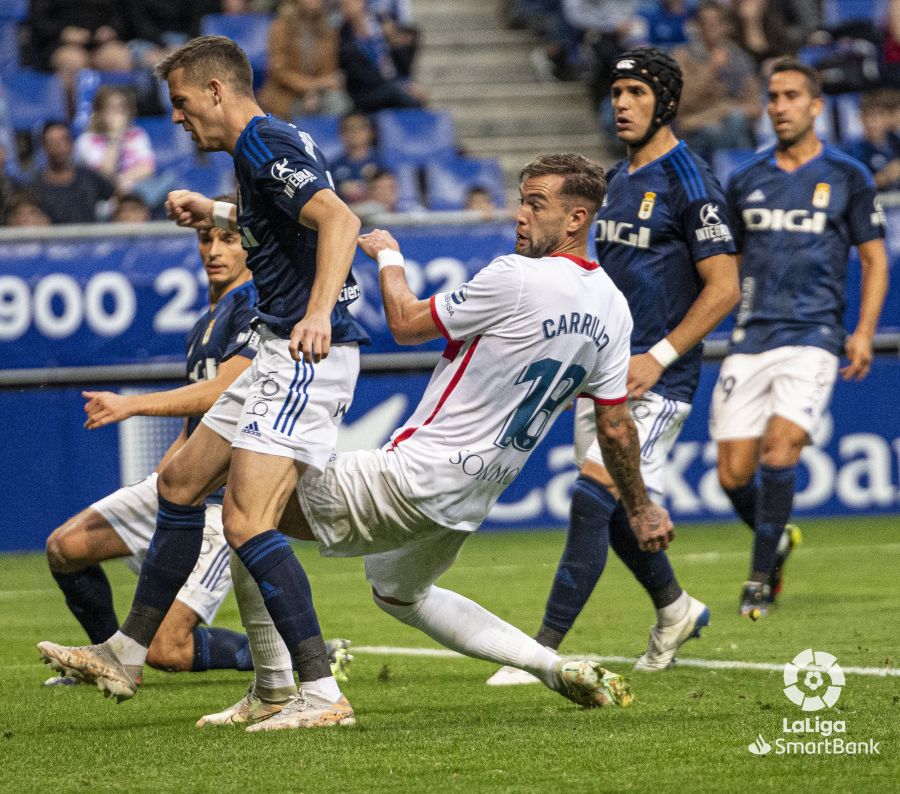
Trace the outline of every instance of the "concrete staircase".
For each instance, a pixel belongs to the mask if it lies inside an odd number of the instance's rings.
[[[519,168],[534,156],[545,152],[576,151],[597,159],[605,159],[602,137],[585,88],[579,83],[541,82],[530,64],[529,55],[540,42],[531,31],[512,31],[502,28],[497,0],[414,0],[414,12],[421,31],[422,43],[418,57],[416,78],[429,92],[432,107],[448,110],[454,119],[459,144],[469,155],[497,158],[502,165],[509,190],[515,194]]]

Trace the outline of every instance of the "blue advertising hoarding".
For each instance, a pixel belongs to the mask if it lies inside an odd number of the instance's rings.
[[[205,302],[205,284],[193,235],[161,227],[158,234],[88,239],[0,242],[0,371],[105,365],[143,366],[152,362],[182,363],[185,336]],[[37,384],[0,391],[0,410],[13,430],[0,451],[0,477],[5,489],[4,511],[0,511],[0,550],[40,548],[51,529],[86,505],[152,468],[163,452],[174,425],[152,425],[150,434],[129,430],[148,420],[131,419],[119,428],[84,431],[80,390],[98,385],[88,382],[70,387],[43,387]],[[895,406],[900,389],[900,362],[895,358],[878,359],[869,378],[861,384],[838,383],[832,408],[816,445],[805,450],[796,505],[798,516],[900,511],[900,413]],[[495,256],[510,251],[513,241],[511,223],[396,228],[394,232],[406,254],[410,284],[420,296],[455,288]],[[517,480],[509,487],[485,526],[491,529],[564,526],[575,471],[571,461],[571,413],[564,413]],[[668,504],[677,521],[714,519],[732,515],[715,479],[715,447],[707,440],[707,408],[717,367],[707,363],[692,414],[671,457]],[[409,414],[427,382],[427,372],[363,374],[342,435],[342,448],[377,447]],[[375,265],[358,254],[354,267],[363,295],[353,309],[373,338],[368,353],[398,353],[383,319]],[[894,278],[882,324],[900,327],[900,279]],[[857,273],[848,289],[848,324],[855,313]],[[891,245],[896,264],[897,239]]]

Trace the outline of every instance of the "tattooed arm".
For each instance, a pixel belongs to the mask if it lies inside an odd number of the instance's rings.
[[[667,511],[649,500],[640,472],[640,450],[636,428],[630,416],[626,402],[613,405],[594,404],[598,439],[604,463],[614,482],[620,498],[628,514],[631,526],[643,550],[653,552],[666,549],[674,536],[673,526]]]

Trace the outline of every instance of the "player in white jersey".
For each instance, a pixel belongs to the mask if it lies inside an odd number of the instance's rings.
[[[627,682],[591,661],[563,662],[558,655],[460,594],[433,586],[436,579],[451,566],[466,538],[476,529],[561,411],[579,394],[595,402],[597,433],[643,548],[664,549],[673,535],[667,512],[649,500],[641,478],[637,434],[625,403],[631,320],[625,299],[598,265],[586,260],[587,231],[606,189],[602,169],[579,155],[546,155],[524,167],[521,176],[522,205],[517,215],[516,254],[497,258],[461,288],[421,301],[409,290],[396,240],[380,229],[359,239],[362,249],[379,262],[381,288],[389,327],[399,344],[416,344],[444,335],[449,342],[414,414],[383,449],[336,455],[324,473],[306,472],[297,488],[299,502],[286,511],[280,530],[318,543],[324,556],[363,556],[375,603],[388,613],[462,654],[524,668],[552,689],[586,707],[631,702]],[[278,714],[251,727],[250,731],[303,727],[303,710],[289,705]]]

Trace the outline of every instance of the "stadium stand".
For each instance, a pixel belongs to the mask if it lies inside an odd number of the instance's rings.
[[[267,47],[269,27],[271,23],[271,15],[259,13],[248,13],[246,14],[211,14],[204,16],[201,22],[201,34],[206,35],[222,35],[232,39],[244,49],[253,68],[254,74],[254,86],[259,87],[262,83],[267,67],[268,51]]]
[[[6,97],[9,120],[14,130],[27,132],[49,120],[62,120],[67,118],[66,106],[61,85],[55,76],[29,69],[22,69],[4,74],[0,78]]]
[[[503,206],[506,202],[505,189],[502,172],[498,161],[494,159],[475,159],[458,158],[450,160],[430,163],[425,168],[426,190],[426,205],[429,210],[456,210],[464,208],[467,192],[474,187],[481,187],[489,190],[495,206]]]
[[[457,152],[452,118],[448,113],[430,110],[405,109],[380,111],[376,116],[376,125],[378,132],[379,150],[382,160],[390,167],[406,164],[424,166],[432,162],[451,159]]]

